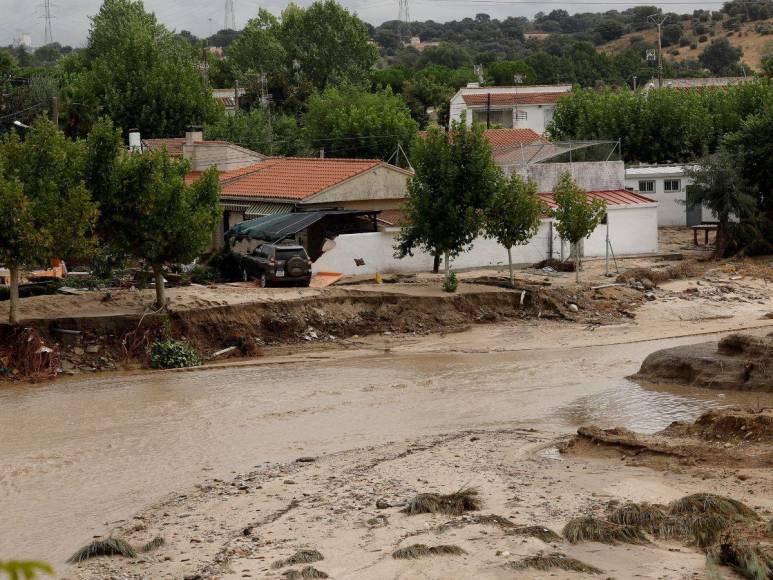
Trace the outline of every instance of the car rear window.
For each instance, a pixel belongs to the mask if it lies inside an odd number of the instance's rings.
[[[304,249],[294,249],[290,250],[276,249],[276,260],[288,260],[293,257],[298,256],[306,260],[306,253]]]

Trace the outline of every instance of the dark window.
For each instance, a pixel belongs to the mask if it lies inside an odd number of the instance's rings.
[[[639,182],[639,192],[650,192],[650,193],[655,191],[655,182],[652,180],[643,180]]]
[[[677,192],[681,191],[681,180],[664,180],[664,192]]]

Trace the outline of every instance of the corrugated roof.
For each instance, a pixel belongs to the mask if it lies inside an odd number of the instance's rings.
[[[584,192],[586,196],[592,200],[599,199],[603,200],[610,206],[638,205],[656,203],[653,199],[644,196],[624,189],[610,190],[588,191]],[[555,202],[553,192],[549,193],[540,193],[539,196],[549,207],[553,208],[557,207]]]
[[[556,103],[559,99],[567,94],[563,92],[530,93],[519,93],[515,91],[512,93],[490,93],[491,106],[551,104]],[[468,106],[485,106],[488,104],[489,94],[465,94],[461,96]]]
[[[244,168],[221,174],[222,190],[220,194],[227,197],[250,198],[273,198],[295,200],[302,200],[378,166],[383,162],[373,159],[330,159],[308,158],[270,158],[270,159]]]
[[[659,166],[648,166],[628,167],[625,171],[626,178],[633,178],[653,176],[679,176],[684,175],[688,166],[678,165],[661,165]]]
[[[170,155],[183,155],[183,147],[187,139],[183,138],[165,138],[143,139],[143,145],[149,149],[154,150],[160,150],[165,147]]]

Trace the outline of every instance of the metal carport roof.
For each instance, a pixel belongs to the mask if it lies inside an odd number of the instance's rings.
[[[311,211],[267,216],[241,222],[232,228],[226,233],[226,237],[244,238],[260,240],[267,242],[278,242],[307,228],[319,221],[329,216],[349,216],[353,217],[370,216],[380,213],[379,211],[335,210],[328,210],[324,211]]]

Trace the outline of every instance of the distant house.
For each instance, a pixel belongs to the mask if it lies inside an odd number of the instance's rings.
[[[239,169],[269,159],[265,155],[226,141],[205,141],[201,129],[197,127],[191,127],[186,133],[185,137],[177,138],[147,139],[141,140],[143,148],[154,150],[166,149],[170,155],[183,157],[189,160],[192,171],[203,171],[215,165],[220,171],[229,171]]]
[[[482,87],[477,83],[472,83],[459,90],[452,98],[450,104],[450,121],[466,120],[467,124],[479,123],[506,128],[528,128],[542,135],[552,119],[556,103],[563,96],[571,91],[571,85],[532,85],[501,87]]]
[[[753,81],[755,77],[707,77],[699,78],[669,78],[663,79],[662,88],[688,89],[698,89],[718,87],[724,87],[742,84],[746,82]],[[658,88],[660,85],[658,78],[654,78],[646,84],[646,89]]]
[[[642,165],[628,167],[625,176],[626,187],[630,190],[655,199],[659,202],[658,217],[658,223],[660,227],[671,226],[690,226],[716,222],[717,218],[712,212],[704,207],[699,206],[687,207],[687,187],[692,184],[692,179],[686,174],[690,166],[680,165]]]
[[[232,171],[222,172],[220,176],[221,192],[220,196],[223,218],[215,235],[216,244],[221,244],[225,232],[238,223],[253,218],[313,209],[340,209],[381,211],[385,219],[397,219],[406,195],[407,181],[412,172],[377,160],[320,158],[270,158],[263,161]],[[200,171],[192,171],[187,178],[192,181],[200,175]]]
[[[212,97],[223,105],[227,114],[234,115],[237,109],[238,104],[237,101],[237,97],[241,98],[246,92],[244,88],[235,89],[233,88],[223,88],[219,89],[212,89]]]

